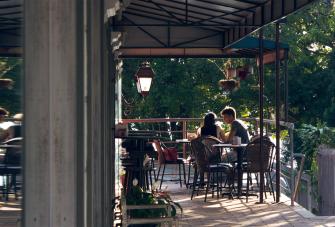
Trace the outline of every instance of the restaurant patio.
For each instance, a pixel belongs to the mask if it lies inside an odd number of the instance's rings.
[[[262,139],[266,131],[264,112],[264,64],[269,61],[274,64],[275,78],[273,82],[275,86],[274,125],[276,163],[275,168],[276,202],[271,196],[263,197],[263,192],[257,197],[251,197],[247,204],[244,199],[211,198],[205,203],[201,194],[190,201],[190,190],[168,182],[168,189],[172,199],[183,207],[183,218],[179,220],[181,225],[188,226],[323,226],[333,226],[335,222],[331,217],[316,218],[298,205],[292,207],[292,198],[284,197],[281,185],[280,120],[287,120],[287,114],[281,118],[280,111],[280,61],[287,57],[288,46],[280,43],[280,27],[286,16],[305,8],[318,1],[308,0],[155,0],[89,0],[85,1],[71,0],[46,1],[0,0],[1,21],[0,54],[6,57],[19,57],[24,59],[23,88],[24,137],[22,171],[23,180],[22,197],[18,201],[11,197],[0,204],[0,226],[6,226],[55,227],[111,227],[117,219],[114,212],[115,201],[120,201],[118,168],[121,142],[116,135],[117,123],[127,121],[121,116],[124,109],[122,105],[122,75],[124,59],[137,58],[147,60],[151,58],[253,58],[257,62],[259,82],[259,110],[257,131]],[[263,27],[271,23],[275,24],[274,40],[269,43],[263,37]],[[264,175],[260,171],[260,192],[265,184]],[[258,37],[246,37],[257,32]],[[263,146],[260,141],[260,153]]]

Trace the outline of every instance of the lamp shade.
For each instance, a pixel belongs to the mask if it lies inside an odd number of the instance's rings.
[[[148,94],[151,86],[152,80],[155,74],[151,67],[149,62],[142,62],[137,72],[134,77],[136,84],[139,95],[140,94],[144,97]]]

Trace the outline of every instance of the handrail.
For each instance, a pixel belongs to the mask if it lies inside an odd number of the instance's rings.
[[[122,119],[121,122],[126,124],[127,123],[150,123],[169,122],[180,122],[184,121],[186,122],[199,121],[203,121],[203,118],[147,118],[145,119]],[[290,122],[280,121],[280,125],[284,126],[288,128],[294,128],[294,123]],[[249,121],[254,121],[259,122],[259,118],[239,118],[240,120]],[[264,120],[265,123],[269,123],[275,125],[275,120],[265,119]],[[223,120],[223,118],[216,118],[216,120],[224,121]]]
[[[202,118],[150,118],[148,119],[122,119],[121,122],[124,123],[151,123],[168,122],[179,122],[184,121],[188,122],[193,121],[201,121],[204,119]]]

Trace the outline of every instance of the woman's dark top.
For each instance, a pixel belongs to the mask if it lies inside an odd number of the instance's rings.
[[[215,125],[211,125],[213,126],[201,127],[201,136],[212,136],[217,137],[217,126]]]

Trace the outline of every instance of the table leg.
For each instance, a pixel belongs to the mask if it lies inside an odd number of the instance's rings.
[[[237,165],[238,181],[238,197],[242,196],[241,195],[242,185],[242,179],[243,175],[242,168],[242,150],[240,149],[236,149],[237,155]]]

